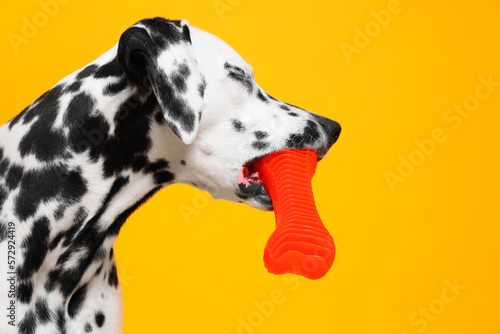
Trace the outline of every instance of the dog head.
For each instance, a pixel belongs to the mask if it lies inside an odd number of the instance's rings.
[[[170,130],[165,126],[162,133],[153,134],[158,140],[169,142],[168,146],[159,145],[168,151],[168,160],[176,159],[183,163],[171,166],[178,182],[191,184],[209,192],[213,197],[246,203],[260,209],[272,209],[272,203],[265,189],[258,183],[241,181],[253,179],[243,171],[252,163],[270,152],[291,148],[312,148],[316,150],[319,159],[323,158],[340,134],[340,125],[331,120],[279,100],[266,93],[255,81],[252,68],[238,53],[218,37],[189,25],[186,21],[171,21],[157,18],[141,21],[123,34],[119,44],[119,58],[129,77],[139,82],[145,78],[149,79]]]

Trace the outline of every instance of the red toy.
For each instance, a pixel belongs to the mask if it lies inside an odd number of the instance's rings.
[[[269,272],[276,274],[293,273],[312,279],[317,279],[323,277],[331,267],[335,256],[335,247],[333,239],[323,224],[316,209],[312,190],[311,181],[316,169],[317,161],[316,152],[312,149],[291,149],[271,153],[253,164],[254,170],[258,172],[272,200],[276,219],[276,229],[270,237],[264,250],[264,262]]]

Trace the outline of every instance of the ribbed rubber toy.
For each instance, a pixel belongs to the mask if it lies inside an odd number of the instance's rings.
[[[276,229],[270,237],[264,251],[264,260],[267,270],[271,273],[277,274],[294,273],[310,279],[317,279],[323,277],[332,266],[335,255],[335,247],[333,239],[323,224],[317,211],[313,195],[311,181],[316,169],[317,161],[317,153],[312,149],[290,149],[271,153],[253,164],[254,170],[258,172],[272,200],[275,214]]]

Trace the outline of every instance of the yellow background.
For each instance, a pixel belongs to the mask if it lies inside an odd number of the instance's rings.
[[[43,9],[37,1],[2,0],[0,4],[1,96],[0,122],[5,122],[66,75],[84,66],[115,44],[123,31],[137,20],[150,16],[188,19],[190,23],[215,34],[231,44],[254,68],[258,83],[273,96],[337,120],[343,127],[342,135],[328,157],[318,167],[313,186],[320,214],[339,247],[332,271],[318,281],[268,275],[262,261],[263,248],[274,227],[274,216],[243,205],[208,199],[206,194],[184,185],[174,185],[160,192],[129,219],[115,244],[125,303],[125,334],[136,333],[357,333],[411,334],[418,333],[463,333],[500,334],[500,227],[499,128],[500,86],[455,129],[444,118],[448,109],[472,99],[481,76],[500,83],[500,4],[497,0],[459,1],[401,0],[398,14],[393,14],[389,23],[377,30],[372,13],[393,6],[387,0],[343,1],[267,1],[263,0],[137,1],[67,0],[39,31],[16,51],[8,39],[8,33],[22,34],[23,16],[30,21]],[[397,173],[401,158],[423,158],[415,141],[430,139],[435,128],[443,129],[445,137],[410,175],[390,188],[385,173]],[[348,60],[340,49],[344,42],[356,47],[356,27],[363,30],[368,23],[372,37]],[[214,4],[226,3],[226,11],[219,16]],[[463,288],[455,293],[446,286],[456,282]],[[258,311],[263,302],[268,311]],[[194,213],[187,218],[182,209]]]

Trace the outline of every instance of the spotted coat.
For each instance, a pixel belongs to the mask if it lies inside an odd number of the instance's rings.
[[[20,113],[0,128],[0,257],[7,259],[11,228],[15,224],[16,258],[16,326],[10,326],[4,312],[0,316],[0,333],[41,334],[120,333],[123,325],[120,286],[112,247],[123,223],[144,202],[162,188],[175,182],[194,185],[211,193],[213,197],[246,203],[260,209],[272,209],[272,202],[261,185],[242,185],[239,180],[241,168],[261,156],[278,149],[297,147],[314,147],[322,158],[339,135],[340,128],[337,123],[276,99],[263,91],[256,83],[250,66],[232,49],[217,37],[191,26],[185,21],[169,21],[159,17],[140,21],[123,33],[117,45],[90,64],[63,79]],[[7,291],[7,271],[2,269],[0,275],[0,305],[2,310],[8,308]]]

